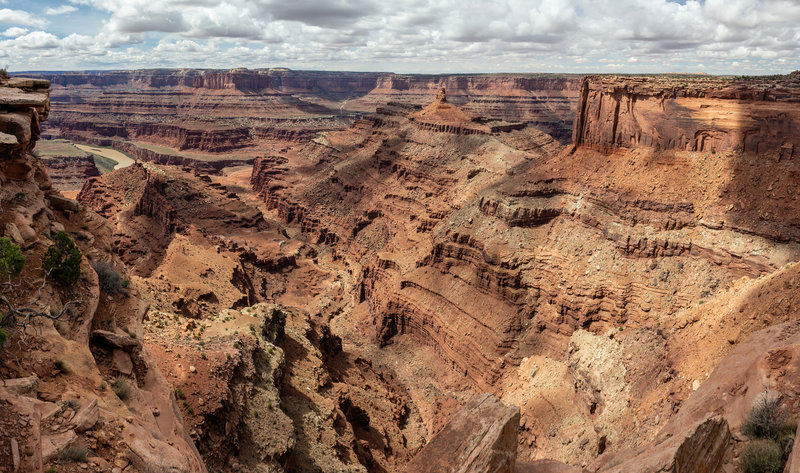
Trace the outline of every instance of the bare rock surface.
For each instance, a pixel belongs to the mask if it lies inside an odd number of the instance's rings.
[[[501,473],[511,473],[515,471],[517,434],[519,426],[519,412],[518,408],[504,406],[497,398],[489,394],[483,394],[475,397],[454,415],[439,433],[434,436],[406,467],[406,472]]]

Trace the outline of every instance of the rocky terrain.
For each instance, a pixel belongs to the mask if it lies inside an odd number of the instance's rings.
[[[5,471],[43,472],[71,452],[81,461],[63,466],[57,471],[205,471],[204,463],[186,431],[171,390],[146,347],[142,346],[142,319],[147,307],[134,291],[124,296],[101,290],[100,281],[90,262],[103,260],[115,265],[117,260],[110,251],[111,229],[107,221],[56,191],[40,160],[31,153],[40,135],[40,124],[50,113],[48,81],[28,79],[12,79],[0,84],[0,180],[4,236],[22,249],[25,260],[20,276],[9,277],[2,290],[4,342],[0,359],[0,398],[4,408],[0,412],[0,464]],[[64,231],[78,242],[81,278],[69,283],[60,282],[42,270],[42,261],[55,236]]]
[[[772,316],[708,313],[705,304],[748,286],[746,281],[774,272],[797,260],[796,164],[793,152],[797,84],[790,79],[765,84],[730,83],[717,79],[698,85],[684,85],[668,78],[587,78],[583,83],[574,145],[565,148],[533,127],[488,135],[449,125],[454,115],[442,105],[421,112],[399,104],[384,107],[348,130],[331,134],[284,156],[257,159],[251,183],[278,216],[308,233],[313,241],[335,247],[356,279],[352,315],[332,321],[341,333],[370,337],[381,347],[374,356],[401,357],[400,365],[414,363],[407,346],[428,346],[449,369],[448,377],[437,371],[424,381],[412,372],[403,381],[418,388],[416,400],[430,433],[437,431],[456,405],[465,402],[471,392],[489,391],[521,410],[519,454],[522,459],[553,458],[588,468],[599,452],[639,447],[656,436],[730,349],[756,328],[794,318],[790,310]],[[740,136],[769,136],[756,149],[739,140],[723,139],[710,147],[671,147],[640,141],[599,146],[591,131],[615,125],[629,129],[683,129],[688,136],[700,129]],[[692,105],[703,112],[692,120],[651,109],[650,101],[659,103],[662,110]],[[598,104],[622,103],[626,93],[636,97],[619,107],[618,118],[606,118]],[[689,103],[682,97],[709,94],[718,89],[716,102]],[[770,135],[761,124],[779,121],[787,132]],[[741,110],[737,121],[719,120],[731,107]],[[444,110],[436,128],[420,122],[420,114],[436,124],[436,110]],[[455,391],[450,380],[463,377]],[[422,386],[436,386],[438,396]]]
[[[797,388],[799,221],[797,160],[800,76],[748,79],[673,76],[639,77],[589,76],[574,84],[550,77],[416,76],[233,70],[70,73],[52,76],[61,137],[72,133],[118,147],[149,145],[161,157],[87,179],[74,202],[58,194],[32,150],[50,106],[46,81],[16,79],[0,90],[4,229],[28,257],[19,285],[5,297],[17,305],[32,297],[58,319],[36,316],[27,330],[3,322],[10,337],[1,352],[2,399],[14,407],[0,412],[3,434],[0,464],[37,472],[58,460],[58,471],[155,471],[552,472],[737,472],[751,439],[741,425],[757,399],[776,398],[794,420],[800,416],[800,392]],[[348,120],[290,140],[249,142],[258,113],[244,104],[255,97],[274,113],[325,113]],[[43,296],[32,296],[43,252],[61,228],[74,236],[83,254],[80,280],[70,290],[45,280]],[[567,92],[576,94],[573,141],[565,145],[556,128],[524,114],[536,87],[550,91],[541,106],[562,111]],[[182,123],[157,127],[100,113],[102,100],[119,100],[126,89],[128,111]],[[253,117],[239,137],[218,118],[238,107]],[[193,129],[191,100],[218,113],[213,125]],[[124,289],[109,291],[105,271],[88,260],[108,262],[126,278]],[[56,458],[69,445],[84,446],[91,455],[82,464]],[[206,158],[229,146],[226,163]],[[120,396],[116,380],[124,379],[131,392]],[[797,469],[795,448],[786,471]],[[81,309],[59,309],[81,300]]]

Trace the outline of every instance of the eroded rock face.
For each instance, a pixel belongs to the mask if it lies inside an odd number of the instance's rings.
[[[575,146],[563,149],[553,137],[533,127],[509,123],[494,126],[453,104],[480,81],[454,79],[456,91],[425,109],[401,102],[383,106],[351,127],[257,159],[248,180],[261,202],[248,193],[247,171],[215,176],[187,167],[139,165],[88,181],[78,200],[111,220],[111,224],[93,223],[88,250],[105,259],[100,246],[112,248],[135,272],[131,285],[154,305],[150,312],[137,300],[100,294],[94,281],[91,314],[58,328],[92,344],[92,386],[113,375],[131,379],[132,397],[113,402],[116,418],[130,411],[133,421],[123,430],[137,440],[113,445],[138,469],[196,471],[204,461],[218,469],[267,468],[278,471],[394,471],[451,468],[455,471],[575,471],[564,462],[537,460],[550,457],[595,471],[716,471],[733,466],[739,442],[730,441],[763,379],[773,380],[794,410],[800,403],[793,392],[796,327],[784,324],[741,344],[754,329],[798,317],[797,265],[785,266],[800,257],[796,167],[792,148],[764,131],[769,117],[793,96],[752,95],[755,88],[668,90],[658,80],[614,79],[612,93],[587,88]],[[312,82],[291,82],[288,74],[249,78],[243,70],[213,76],[150,74],[153,84],[229,92],[238,98],[270,87],[303,92]],[[688,143],[676,137],[707,125],[707,110],[724,115],[727,105],[745,103],[753,113],[715,123],[715,135]],[[51,222],[45,212],[3,227],[23,241]],[[445,78],[423,83],[409,78],[381,85],[388,96],[406,87],[432,95]],[[57,209],[51,198],[49,210],[66,215],[74,232],[85,208]],[[738,139],[741,124],[770,150]],[[31,183],[36,170],[9,166],[11,174]],[[101,126],[79,131],[116,136],[122,130]],[[282,302],[267,311],[252,303],[263,300]],[[707,372],[730,351],[730,355],[706,381]],[[486,391],[498,396],[473,399],[473,393]],[[46,390],[64,387],[47,377]],[[413,460],[425,437],[431,440]],[[791,110],[781,117],[794,124]],[[146,312],[148,329],[139,326]]]
[[[602,149],[647,147],[656,149],[707,152],[741,151],[755,153],[777,153],[780,159],[790,159],[800,147],[800,134],[796,131],[800,122],[798,80],[788,76],[783,80],[746,80],[732,81],[709,78],[625,78],[602,76],[589,76],[583,80],[573,136],[574,144]]]
[[[88,178],[99,176],[100,172],[91,156],[54,156],[43,159],[43,163],[56,188],[63,191],[70,191],[79,190]]]
[[[111,229],[105,221],[55,190],[45,169],[33,150],[40,133],[40,122],[46,118],[50,109],[48,81],[16,78],[0,81],[0,127],[4,136],[0,139],[0,219],[6,235],[20,245],[27,260],[20,276],[3,289],[3,329],[9,335],[0,356],[16,362],[0,364],[0,378],[18,380],[6,384],[12,389],[0,388],[3,406],[0,412],[0,444],[16,446],[9,451],[0,448],[0,464],[21,471],[39,473],[54,465],[61,450],[73,445],[116,461],[122,469],[130,464],[125,452],[136,450],[136,471],[169,472],[176,465],[180,471],[202,472],[206,470],[177,413],[162,408],[170,402],[171,390],[139,341],[130,343],[141,335],[141,320],[146,308],[136,294],[127,293],[128,298],[101,293],[98,277],[87,257],[80,259],[81,278],[72,285],[57,284],[42,275],[41,261],[54,235],[62,230],[73,236],[82,255],[101,260],[114,260],[110,252]],[[131,372],[124,374],[112,369],[112,348],[93,344],[99,339],[119,345],[132,364]],[[109,470],[107,460],[104,466],[92,460],[84,468]],[[163,414],[157,423],[150,409],[161,405]],[[30,309],[27,313],[9,311],[10,307]],[[111,336],[90,338],[92,332]],[[118,379],[117,391],[108,387]]]
[[[550,457],[576,464],[589,463],[598,453],[641,445],[684,405],[694,383],[706,371],[688,355],[698,346],[717,361],[731,344],[758,327],[759,311],[736,312],[737,328],[701,305],[721,294],[739,282],[775,271],[800,256],[794,193],[797,177],[794,160],[763,159],[747,151],[705,152],[636,145],[599,149],[585,142],[563,149],[542,133],[530,128],[477,135],[457,134],[419,126],[413,119],[420,109],[394,103],[355,123],[351,128],[255,163],[251,182],[275,216],[307,234],[314,243],[331,246],[357,279],[354,301],[362,330],[394,357],[404,357],[391,347],[395,343],[429,346],[456,377],[476,391],[491,391],[521,409],[520,451],[522,461]],[[421,399],[420,405],[432,434],[447,417],[443,400]],[[754,120],[774,102],[753,98]],[[696,323],[700,318],[717,327],[711,337]],[[621,87],[637,88],[638,78]],[[775,320],[793,317],[791,310]]]
[[[517,436],[519,425],[519,409],[515,407],[507,407],[491,394],[481,394],[471,400],[455,414],[439,433],[435,435],[417,455],[408,464],[405,471],[412,473],[511,473],[515,471]]]

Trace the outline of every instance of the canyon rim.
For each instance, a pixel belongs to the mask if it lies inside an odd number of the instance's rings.
[[[742,0],[726,6],[715,0],[594,5],[580,0],[422,6],[400,1],[403,13],[371,1],[299,2],[146,2],[0,0],[0,60],[14,60],[0,75],[0,472],[225,473],[341,472],[366,473],[794,473],[800,471],[797,425],[800,418],[800,115],[799,8],[792,2]],[[597,33],[604,20],[617,31]]]

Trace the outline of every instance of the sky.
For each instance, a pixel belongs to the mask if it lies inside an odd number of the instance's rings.
[[[0,0],[0,67],[7,66],[9,71],[169,68],[209,68],[216,69],[285,67],[312,70],[382,71],[404,73],[535,72],[613,73],[702,72],[713,74],[778,74],[800,69],[800,0],[438,0]]]

